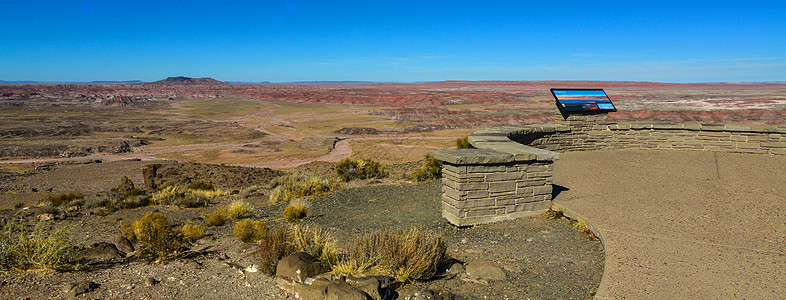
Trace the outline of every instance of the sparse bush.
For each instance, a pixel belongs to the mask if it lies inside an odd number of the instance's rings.
[[[214,212],[205,214],[205,219],[207,227],[216,226],[221,226],[227,223],[228,219],[227,218],[227,211],[225,207],[218,207]]]
[[[446,259],[446,246],[442,238],[413,227],[408,231],[394,230],[379,230],[358,238],[348,251],[346,256],[341,259],[333,270],[338,273],[346,275],[361,273],[371,268],[375,267],[402,282],[430,279],[436,275],[438,266]]]
[[[248,218],[253,215],[251,205],[246,202],[242,200],[236,200],[231,202],[228,206],[227,210],[229,217],[233,220]]]
[[[277,184],[271,193],[270,198],[271,202],[277,203],[282,202],[288,202],[292,200],[308,196],[321,194],[340,188],[340,182],[335,178],[322,178],[314,176],[296,175],[291,175],[276,181]]]
[[[473,149],[474,147],[470,144],[468,140],[468,135],[467,137],[456,139],[456,148],[459,149]]]
[[[257,255],[260,261],[260,270],[266,274],[271,276],[275,275],[277,264],[282,258],[297,251],[295,247],[288,242],[289,236],[288,229],[284,228],[279,228],[261,240],[257,251]]]
[[[58,271],[78,270],[83,266],[73,263],[75,257],[81,249],[73,240],[68,229],[62,229],[47,230],[40,224],[32,231],[16,223],[4,224],[0,230],[0,270],[35,270],[40,269]]]
[[[239,221],[235,224],[233,234],[236,237],[243,243],[248,243],[257,242],[261,240],[266,236],[268,231],[267,226],[260,221],[254,221],[247,219]]]
[[[138,195],[136,196],[131,196],[113,200],[109,202],[108,208],[115,210],[126,209],[132,209],[140,207],[148,206],[151,202],[151,198],[146,195]]]
[[[177,230],[173,230],[165,215],[158,213],[150,213],[130,225],[123,228],[124,235],[132,241],[136,243],[136,247],[139,257],[152,259],[163,260],[174,258],[180,255],[183,242],[183,237],[181,232]]]
[[[301,199],[297,199],[292,201],[285,209],[283,213],[285,220],[290,223],[299,221],[307,216],[309,205],[305,200]]]
[[[436,159],[430,154],[426,154],[422,165],[421,169],[413,173],[412,178],[417,181],[427,181],[435,179],[441,178],[441,168],[442,162]]]
[[[82,199],[85,197],[81,194],[71,193],[66,193],[58,195],[49,197],[49,201],[51,201],[52,205],[57,206],[58,206],[69,203],[74,200],[77,199]]]
[[[145,192],[142,190],[137,188],[133,188],[125,192],[123,196],[121,197],[126,198],[138,196],[145,195]]]
[[[547,210],[546,214],[548,218],[553,220],[560,219],[565,217],[564,212],[561,210],[554,210],[551,209]]]
[[[316,227],[302,226],[295,225],[284,228],[279,228],[261,240],[257,253],[260,260],[260,269],[267,274],[271,275],[275,274],[278,261],[286,256],[299,251],[305,252],[319,259],[326,266],[331,267],[338,261],[338,256],[334,237],[327,232]]]
[[[192,183],[187,186],[187,189],[198,190],[204,190],[211,191],[215,190],[215,189],[212,183],[202,181],[198,181],[193,183]]]
[[[184,189],[177,186],[169,186],[154,194],[152,199],[155,204],[162,205],[176,205],[182,207],[191,208],[208,206],[210,199],[223,196],[226,194],[221,191],[192,189]]]
[[[204,236],[204,231],[202,225],[192,224],[184,224],[180,229],[180,231],[184,240],[189,241],[200,239]]]
[[[340,161],[336,169],[339,178],[344,181],[349,181],[355,179],[384,178],[389,174],[381,165],[381,164],[370,159],[366,159],[357,161],[347,158]]]
[[[18,209],[17,210],[22,208],[26,206],[27,205],[23,202],[19,202],[14,205],[14,209]]]

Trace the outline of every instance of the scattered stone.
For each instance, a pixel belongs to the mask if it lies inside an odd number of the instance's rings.
[[[321,262],[312,256],[304,252],[297,252],[283,258],[279,261],[276,270],[276,276],[284,278],[297,282],[301,282],[307,278],[319,275],[328,271],[321,263]]]
[[[447,291],[437,290],[431,290],[425,289],[427,290],[422,290],[407,296],[403,298],[406,300],[452,300],[456,297],[453,294]]]
[[[466,272],[471,279],[501,280],[506,279],[506,274],[502,268],[496,264],[490,261],[482,260],[477,260],[471,261],[466,265]]]
[[[72,298],[77,296],[83,294],[87,293],[101,286],[91,281],[80,281],[66,286],[65,293]]]
[[[118,250],[115,245],[104,242],[99,242],[93,244],[89,247],[81,251],[76,256],[74,260],[87,264],[114,263],[126,256]]]
[[[120,181],[121,181],[119,185],[111,190],[110,193],[118,195],[122,195],[134,189],[135,188],[134,184],[127,176],[123,176]]]
[[[122,236],[118,236],[115,242],[115,245],[118,250],[121,251],[126,254],[126,255],[135,251],[135,249],[133,245],[126,237]]]
[[[159,283],[160,281],[152,277],[146,277],[144,281],[144,282],[146,286],[153,286]]]
[[[46,221],[51,221],[55,219],[55,218],[54,214],[49,213],[46,213],[38,215],[38,220],[43,222]]]

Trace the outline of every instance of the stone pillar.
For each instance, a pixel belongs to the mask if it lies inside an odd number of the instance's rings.
[[[553,161],[549,159],[516,159],[516,155],[510,153],[487,149],[459,149],[455,150],[439,150],[434,153],[435,157],[443,161],[442,216],[455,226],[467,226],[516,218],[542,212],[550,208],[552,193]]]

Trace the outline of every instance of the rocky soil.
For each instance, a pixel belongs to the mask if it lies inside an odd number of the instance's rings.
[[[41,224],[49,228],[71,227],[72,236],[93,251],[87,258],[92,264],[91,270],[49,274],[34,272],[0,272],[0,299],[21,299],[74,298],[81,299],[190,299],[202,297],[232,299],[293,299],[277,287],[276,279],[263,274],[256,267],[255,245],[242,243],[232,236],[232,224],[206,228],[206,237],[189,244],[190,253],[172,261],[150,262],[125,258],[118,240],[122,224],[136,220],[150,212],[162,212],[175,224],[204,224],[203,215],[227,204],[235,197],[242,197],[254,207],[254,220],[260,220],[272,228],[286,226],[281,215],[285,205],[268,203],[268,190],[240,194],[215,201],[205,208],[181,208],[170,206],[150,206],[104,214],[95,209],[85,208],[58,212],[51,218],[39,218],[44,212],[34,204],[50,195],[65,191],[82,193],[89,197],[106,192],[117,185],[125,175],[138,187],[144,187],[142,171],[147,162],[127,161],[85,164],[54,165],[24,174],[5,172],[0,214],[5,222],[24,215],[28,225]],[[456,299],[588,299],[600,281],[603,268],[603,253],[600,243],[570,226],[566,220],[552,220],[543,215],[469,228],[455,228],[439,216],[439,182],[416,184],[394,179],[352,181],[345,189],[310,199],[312,209],[302,223],[324,228],[336,236],[341,246],[352,238],[378,228],[420,228],[442,235],[446,242],[451,263],[445,265],[440,276],[432,280],[396,286],[395,294],[400,300],[416,293],[447,291]],[[331,163],[316,163],[299,167],[297,171],[315,174],[333,172]],[[18,199],[26,199],[24,213],[12,208]],[[205,170],[220,173],[220,167]],[[218,175],[216,185],[225,184]]]

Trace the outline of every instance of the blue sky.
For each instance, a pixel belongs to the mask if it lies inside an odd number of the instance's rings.
[[[452,80],[622,80],[679,82],[752,81],[786,81],[786,1],[528,1],[150,1],[74,1],[0,0],[0,80],[82,81],[103,80],[157,80],[170,76],[211,77],[225,81],[307,81],[324,80],[397,81],[402,82]]]

